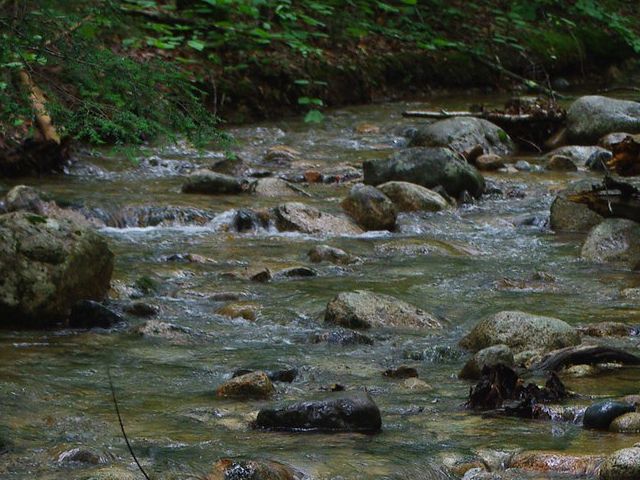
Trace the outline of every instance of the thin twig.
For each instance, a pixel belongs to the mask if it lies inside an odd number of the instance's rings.
[[[136,456],[128,439],[123,423],[119,408],[111,375],[110,370],[111,369],[107,369],[108,376],[110,388],[115,409],[118,419],[120,427],[122,433],[128,449],[131,455],[137,466],[143,475],[147,480],[151,480],[141,465]]]

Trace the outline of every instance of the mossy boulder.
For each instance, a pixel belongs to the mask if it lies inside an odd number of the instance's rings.
[[[102,300],[109,289],[114,257],[106,241],[93,230],[68,219],[54,219],[23,211],[0,215],[0,320],[0,326],[44,327],[66,321],[74,304],[81,300]]]

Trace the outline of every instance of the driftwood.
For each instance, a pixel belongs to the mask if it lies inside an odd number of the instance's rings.
[[[606,218],[624,218],[638,222],[640,222],[640,190],[632,184],[625,182],[618,178],[610,175],[606,175],[601,184],[595,185],[589,191],[568,195],[567,199],[573,202],[584,204],[590,209]]]
[[[601,363],[611,362],[620,363],[628,365],[640,365],[640,357],[618,349],[602,346],[579,346],[575,347],[569,347],[554,351],[549,354],[539,362],[530,367],[532,371],[557,371],[564,367],[574,365],[589,364],[591,365]]]
[[[541,147],[552,136],[558,132],[564,125],[566,113],[563,109],[559,108],[553,99],[542,99],[516,98],[508,101],[503,110],[457,111],[438,110],[428,111],[417,110],[405,111],[401,114],[405,117],[423,118],[437,120],[441,120],[454,117],[468,117],[485,119],[501,127],[515,141],[523,148],[529,150],[542,151]]]
[[[470,409],[486,411],[490,410],[496,413],[527,418],[535,418],[537,410],[536,405],[542,403],[547,403],[560,400],[568,396],[564,385],[553,371],[542,389],[533,383],[526,384],[510,367],[500,364],[493,366],[485,366],[482,371],[482,379],[470,390],[469,399],[465,406]]]

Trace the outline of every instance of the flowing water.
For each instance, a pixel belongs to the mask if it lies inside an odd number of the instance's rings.
[[[161,307],[157,319],[193,329],[184,339],[145,338],[130,331],[145,321],[127,316],[127,324],[113,330],[0,332],[0,438],[9,444],[8,452],[0,455],[0,477],[7,479],[89,478],[99,467],[58,462],[60,453],[76,447],[90,448],[112,463],[135,472],[115,418],[107,376],[110,367],[127,431],[136,452],[154,478],[182,478],[205,474],[220,457],[273,459],[292,464],[318,479],[453,478],[443,466],[447,459],[472,458],[481,450],[544,450],[574,454],[605,454],[640,441],[640,436],[587,431],[575,423],[485,417],[463,410],[471,383],[456,378],[468,355],[457,347],[458,340],[483,316],[509,308],[558,317],[574,325],[614,319],[631,325],[638,321],[637,305],[620,297],[620,289],[639,286],[638,275],[579,260],[581,237],[556,235],[545,226],[554,192],[587,173],[494,173],[485,176],[509,195],[489,196],[474,204],[444,213],[401,214],[399,232],[330,237],[283,233],[267,228],[241,235],[226,230],[233,209],[269,207],[290,200],[306,202],[335,213],[350,184],[313,184],[304,187],[313,197],[261,198],[248,195],[222,196],[188,195],[179,192],[185,173],[195,166],[207,166],[223,154],[175,148],[150,152],[139,164],[83,154],[67,176],[21,179],[15,183],[29,183],[71,204],[115,212],[140,206],[191,207],[207,211],[204,221],[177,220],[154,226],[101,227],[116,255],[115,282],[130,286],[143,276],[156,280],[158,288],[143,299]],[[400,117],[400,111],[425,105],[387,104],[331,111],[322,126],[308,125],[296,120],[232,128],[239,156],[257,167],[266,148],[282,143],[301,151],[301,160],[272,171],[326,170],[384,156],[407,143],[402,132],[420,122]],[[266,433],[248,427],[259,408],[279,401],[318,398],[334,383],[351,390],[368,389],[383,413],[383,431],[378,435]],[[329,331],[323,324],[324,307],[336,293],[355,289],[365,289],[398,297],[446,319],[446,328],[432,334],[387,330],[370,331],[374,345],[336,346],[308,341],[315,333]],[[275,399],[262,401],[220,400],[214,389],[239,368],[274,369],[296,367],[300,374],[292,384],[278,383]],[[585,396],[571,402],[586,405],[591,399],[639,393],[640,369],[625,368],[591,379],[564,379],[569,388]],[[226,272],[265,266],[275,270],[292,266],[313,266],[319,276],[258,283],[227,276]],[[330,244],[364,259],[352,266],[311,265],[305,253],[317,244]],[[260,309],[255,321],[226,318],[215,313],[224,303],[219,292],[231,292]],[[387,379],[380,372],[403,364],[414,366],[432,389],[408,389],[401,380]],[[194,253],[213,259],[206,263],[169,262],[168,255]],[[464,108],[478,99],[449,98],[437,104],[448,109]],[[358,135],[353,127],[364,122],[380,126],[380,133]],[[536,272],[548,272],[554,279],[529,286]],[[479,99],[501,104],[502,98]]]

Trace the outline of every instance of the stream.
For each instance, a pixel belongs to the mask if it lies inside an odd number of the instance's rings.
[[[505,309],[558,317],[575,326],[613,320],[631,325],[640,324],[636,302],[619,296],[622,289],[640,286],[638,274],[580,260],[581,235],[556,234],[548,228],[549,207],[556,193],[573,180],[595,174],[587,172],[483,172],[490,184],[504,191],[445,212],[400,213],[397,231],[333,237],[280,232],[268,226],[248,233],[235,233],[227,227],[236,208],[269,208],[288,201],[301,201],[335,214],[353,182],[299,184],[311,197],[268,198],[245,194],[213,196],[180,193],[185,176],[192,170],[222,159],[225,153],[215,150],[195,151],[182,146],[146,150],[141,161],[132,162],[117,156],[82,153],[66,175],[15,179],[2,185],[30,184],[69,204],[113,212],[145,206],[198,208],[208,215],[137,226],[134,221],[99,228],[116,256],[112,296],[115,303],[125,300],[142,278],[155,287],[137,294],[161,310],[155,319],[187,327],[192,334],[180,339],[148,338],[131,332],[147,320],[126,315],[126,323],[109,330],[0,331],[0,438],[11,442],[8,451],[0,456],[0,477],[7,480],[122,477],[95,476],[115,464],[140,479],[123,440],[115,414],[107,374],[110,369],[128,437],[139,459],[154,479],[182,479],[206,474],[219,458],[272,459],[292,465],[316,479],[459,479],[444,467],[450,462],[476,458],[481,451],[541,450],[569,454],[607,454],[640,441],[640,436],[585,430],[578,422],[530,420],[484,416],[464,409],[471,382],[456,377],[469,355],[456,344],[482,317]],[[297,119],[228,128],[238,143],[231,148],[255,170],[269,170],[278,175],[361,166],[363,160],[385,157],[406,144],[405,131],[421,122],[400,117],[403,110],[425,108],[424,103],[388,103],[329,111],[323,124],[313,126]],[[248,427],[261,407],[280,402],[319,398],[336,383],[350,390],[368,390],[382,412],[382,432],[377,435],[263,432]],[[337,293],[359,289],[392,295],[443,318],[445,328],[432,334],[392,329],[371,329],[373,344],[344,346],[312,342],[315,335],[333,330],[323,324],[325,306]],[[215,391],[236,369],[297,369],[298,377],[291,383],[275,383],[277,392],[273,399],[242,401],[216,398]],[[566,387],[580,395],[570,403],[588,406],[593,400],[640,393],[640,369],[628,367],[585,378],[562,377]],[[260,284],[227,273],[266,267],[273,271],[300,266],[316,269],[314,277],[278,278]],[[325,243],[361,258],[360,262],[343,266],[310,263],[307,251]],[[284,144],[300,152],[300,157],[287,165],[265,165],[261,159],[269,147]],[[100,454],[106,464],[96,465],[59,461],[60,453],[82,446]],[[466,109],[469,103],[502,104],[504,97],[455,97],[439,98],[435,108]],[[426,384],[413,389],[401,380],[384,377],[381,372],[402,365],[413,366]],[[257,311],[256,319],[229,318],[215,313],[227,303],[242,303]],[[201,255],[208,261],[187,263],[175,254]],[[357,125],[379,126],[371,133],[356,133]],[[575,478],[544,473],[526,478]],[[525,159],[535,166],[543,159],[529,154]]]

